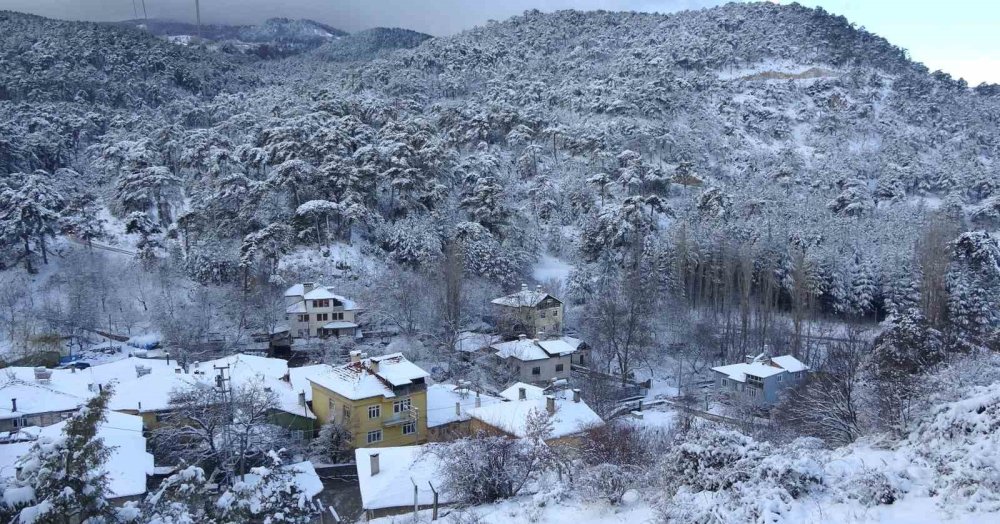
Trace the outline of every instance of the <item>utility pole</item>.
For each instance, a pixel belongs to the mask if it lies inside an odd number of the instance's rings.
[[[229,369],[229,365],[224,366],[213,366],[217,373],[215,387],[221,398],[222,406],[219,408],[224,410],[223,439],[222,453],[224,456],[222,463],[226,465],[232,465],[232,451],[230,429],[233,418],[233,403],[231,385],[231,377],[227,376]],[[230,477],[230,482],[235,483],[235,477]],[[240,469],[242,469],[242,457],[240,457]]]
[[[148,17],[146,9],[145,0],[142,0],[142,4],[144,17],[144,21],[148,23]]]
[[[202,37],[201,23],[200,14],[200,0],[195,0],[196,13],[196,17],[198,32],[198,36],[200,40]]]

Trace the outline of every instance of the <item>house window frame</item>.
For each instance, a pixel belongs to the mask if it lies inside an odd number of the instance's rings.
[[[531,371],[531,375],[534,376],[540,376],[541,374],[541,366],[534,366]]]
[[[309,322],[309,315],[306,313],[301,313],[299,314],[298,315],[298,321],[301,322]]]
[[[407,422],[401,426],[401,431],[403,436],[416,434],[416,422]]]
[[[556,363],[555,370],[557,372],[563,372],[564,370],[564,364],[560,363],[558,363],[557,365]]]
[[[372,430],[367,432],[366,439],[366,444],[380,443],[383,439],[383,434],[382,429]]]
[[[403,399],[393,402],[393,413],[397,414],[410,411],[412,404],[412,399],[408,397],[408,398]]]
[[[368,417],[371,421],[371,419],[377,419],[381,418],[381,404],[368,405]]]

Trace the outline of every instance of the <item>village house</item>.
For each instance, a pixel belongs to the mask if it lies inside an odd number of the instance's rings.
[[[428,386],[427,395],[428,407],[427,411],[428,441],[445,441],[463,437],[471,434],[471,418],[469,410],[487,405],[503,402],[503,398],[487,394],[474,389],[468,382],[460,381],[458,385],[452,384],[435,384]]]
[[[286,317],[288,332],[291,338],[338,337],[343,336],[359,338],[362,334],[357,319],[362,310],[354,301],[333,293],[331,287],[318,285],[314,283],[300,283],[289,287],[285,292]]]
[[[554,380],[566,379],[570,378],[572,364],[572,357],[576,350],[573,346],[562,339],[541,340],[529,338],[521,334],[516,340],[495,343],[489,347],[508,369],[517,381],[533,383],[550,383]]]
[[[143,432],[143,423],[141,417],[113,412],[108,412],[105,420],[98,424],[96,436],[102,439],[113,450],[103,468],[107,473],[109,499],[113,502],[123,502],[127,500],[133,500],[146,493],[147,477],[154,474],[154,456],[147,452],[146,439]],[[29,437],[0,443],[0,479],[12,479],[18,472],[18,463],[22,457],[30,453],[33,445],[37,442],[51,441],[61,437],[66,424],[66,420],[44,427],[22,428],[21,433]]]
[[[482,431],[488,434],[500,434],[520,438],[526,437],[532,429],[530,421],[536,414],[543,413],[548,414],[552,431],[544,440],[549,444],[559,444],[578,445],[581,437],[588,429],[601,426],[605,422],[582,399],[578,389],[547,392],[542,388],[530,384],[516,383],[499,395],[507,401],[471,409],[467,412],[471,418],[471,431],[474,433]]]
[[[434,490],[438,491],[438,506],[446,506],[454,501],[454,494],[445,492],[441,486],[442,481],[437,457],[432,453],[427,453],[425,445],[412,446],[371,448],[359,448],[355,450],[359,487],[366,520],[412,512],[416,503],[420,510],[431,508],[434,502]],[[413,496],[416,488],[416,502]]]
[[[305,377],[312,385],[312,407],[320,424],[333,421],[346,427],[353,435],[355,448],[409,445],[427,442],[427,387],[425,379],[429,374],[408,360],[400,353],[371,357],[353,350],[350,363],[316,369]]]
[[[533,290],[522,284],[521,290],[515,293],[503,297],[495,298],[491,302],[495,311],[496,323],[501,335],[505,338],[511,338],[521,334],[526,334],[532,337],[545,338],[551,338],[561,335],[564,325],[564,309],[562,301],[543,291],[540,285]]]
[[[715,372],[718,391],[759,405],[770,405],[776,402],[781,390],[797,385],[805,379],[809,368],[790,354],[771,358],[765,352],[755,356],[746,356],[746,362],[711,368]]]
[[[274,394],[278,404],[270,415],[270,423],[286,429],[290,436],[303,439],[313,437],[315,417],[306,404],[304,394],[291,386],[287,362],[280,359],[239,354],[183,366],[174,360],[131,357],[82,369],[6,368],[5,385],[0,388],[0,431],[10,431],[29,426],[48,426],[66,419],[91,397],[113,383],[115,393],[109,400],[109,410],[139,416],[145,430],[156,429],[171,412],[170,398],[173,391],[193,387],[200,384],[214,387],[218,368],[224,368],[231,386],[236,389],[245,384],[258,384]]]

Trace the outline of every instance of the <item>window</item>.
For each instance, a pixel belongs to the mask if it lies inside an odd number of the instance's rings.
[[[541,368],[539,367],[533,367],[532,370],[532,375],[540,375],[541,373]]]
[[[309,320],[309,315],[307,314],[299,314],[298,317],[299,322],[308,322]]]
[[[397,414],[405,411],[409,411],[411,406],[411,399],[407,398],[402,400],[394,402],[393,405],[393,412]]]
[[[553,315],[554,317],[558,317],[559,313],[559,311],[558,309],[554,309],[553,311]]]
[[[759,390],[755,388],[747,388],[748,395],[751,397],[757,397],[759,393]]]
[[[729,382],[728,379],[721,379],[721,386],[725,388],[729,386]]]
[[[369,419],[374,419],[380,417],[380,405],[376,404],[368,407],[368,413]]]
[[[344,421],[349,421],[351,418],[351,410],[350,406],[346,404],[342,406],[342,417]]]
[[[784,377],[782,376],[785,374],[778,374],[777,377],[777,382],[782,382]]]
[[[416,426],[415,422],[410,422],[402,425],[402,435],[410,435],[416,433]]]
[[[330,306],[330,302],[327,298],[322,300],[313,300],[313,307],[316,308],[321,308],[328,307]]]
[[[332,319],[335,320],[343,320],[344,318],[344,313],[342,312],[336,312],[331,314]]]
[[[555,368],[556,372],[562,372],[564,369],[564,365],[562,364],[557,364]]]
[[[316,316],[316,320],[319,321],[327,321],[329,318],[329,314],[325,313],[321,313],[323,314],[317,314]]]
[[[376,443],[382,441],[382,430],[376,430],[367,432],[367,444]]]
[[[328,398],[328,412],[331,416],[335,416],[335,402],[332,398]]]
[[[540,313],[540,317],[543,318],[547,317],[546,316],[546,311],[541,311]]]

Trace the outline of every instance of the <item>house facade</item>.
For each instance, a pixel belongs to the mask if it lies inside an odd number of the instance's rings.
[[[415,445],[427,441],[427,385],[424,379],[430,374],[408,361],[400,352],[372,358],[357,351],[351,353],[351,362],[338,366],[329,366],[306,377],[312,386],[312,408],[319,424],[334,421],[350,430],[354,448]]]
[[[796,386],[805,380],[809,367],[791,355],[770,357],[765,353],[755,356],[747,356],[746,362],[712,368],[715,378],[717,390],[738,399],[763,406],[774,404],[778,399],[780,393],[783,389]]]
[[[331,287],[308,283],[300,283],[289,287],[284,294],[286,307],[285,316],[291,338],[336,337],[343,336],[360,337],[361,333],[358,323],[358,316],[362,311],[354,301],[333,292]]]
[[[533,290],[522,284],[521,290],[512,294],[493,299],[491,303],[495,311],[497,327],[502,337],[509,338],[522,334],[533,337],[546,338],[556,337],[562,334],[564,326],[564,309],[562,301],[545,292],[539,285]]]
[[[570,378],[573,356],[576,352],[576,348],[562,339],[542,340],[529,338],[521,334],[516,340],[494,343],[490,347],[511,373],[515,380],[522,382],[535,383],[550,383],[554,380]]]

